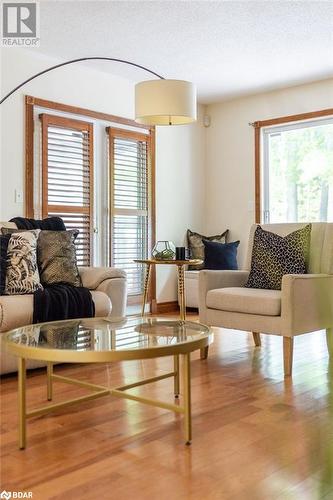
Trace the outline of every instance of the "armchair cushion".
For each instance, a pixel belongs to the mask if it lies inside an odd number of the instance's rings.
[[[251,288],[280,290],[283,275],[288,274],[305,274],[307,271],[307,266],[309,259],[311,228],[311,223],[304,227],[290,233],[284,237],[270,231],[265,230],[259,225],[256,229],[254,234],[251,269],[248,281],[245,286]]]
[[[126,272],[122,269],[110,267],[79,267],[79,272],[82,282],[82,286],[94,290],[98,288],[100,284],[109,279],[118,278],[122,278],[126,279]]]
[[[276,290],[251,289],[240,287],[231,287],[211,290],[207,293],[206,303],[208,308],[231,312],[235,312],[249,314],[254,314],[266,316],[279,316],[281,312],[281,292]]]

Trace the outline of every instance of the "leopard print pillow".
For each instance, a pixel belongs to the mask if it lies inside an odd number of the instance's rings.
[[[311,223],[302,228],[291,233],[284,237],[263,229],[260,225],[255,229],[252,254],[251,269],[248,280],[244,287],[251,288],[281,290],[282,280],[283,275],[288,274],[306,274],[309,254],[311,231]]]
[[[43,289],[40,280],[37,262],[37,241],[40,230],[12,233],[8,245],[6,263],[7,261],[6,272],[5,294],[10,295],[30,294],[40,289]]]
[[[65,283],[77,287],[83,286],[81,280],[77,265],[75,240],[80,231],[72,229],[67,231],[56,231],[42,230],[38,242],[38,257],[41,281],[44,286],[59,283]]]

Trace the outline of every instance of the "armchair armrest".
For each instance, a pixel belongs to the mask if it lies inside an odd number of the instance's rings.
[[[200,319],[204,324],[206,321],[206,301],[207,293],[209,290],[227,287],[242,287],[246,282],[249,275],[249,271],[241,270],[202,270],[199,274],[199,313]]]
[[[283,276],[282,282],[281,305],[282,331],[284,336],[290,336],[332,327],[333,325],[333,275],[321,274],[306,274],[304,275],[293,274]]]
[[[87,288],[91,290],[96,290],[99,286],[102,283],[106,280],[117,278],[122,278],[126,279],[126,275],[125,271],[117,268],[109,267],[79,267],[79,273],[82,281],[82,285]]]

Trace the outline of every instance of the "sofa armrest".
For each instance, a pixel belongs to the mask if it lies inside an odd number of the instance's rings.
[[[99,286],[102,283],[106,280],[120,278],[126,279],[126,275],[125,271],[117,268],[111,267],[79,267],[79,273],[82,281],[82,285],[87,288],[91,290],[96,290]]]
[[[249,271],[237,270],[202,270],[199,274],[199,313],[200,321],[204,323],[206,322],[206,298],[209,290],[228,287],[243,287],[249,277]]]
[[[285,336],[291,336],[299,334],[328,328],[333,326],[333,275],[321,274],[307,274],[301,275],[297,274],[283,275],[282,283],[281,306],[282,334]]]

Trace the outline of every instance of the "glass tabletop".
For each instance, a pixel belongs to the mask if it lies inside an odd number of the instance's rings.
[[[210,337],[210,329],[206,326],[198,323],[160,318],[141,318],[135,317],[116,321],[100,318],[91,318],[53,322],[26,326],[14,330],[5,335],[5,341],[8,347],[17,354],[20,347],[35,350],[50,350],[84,352],[93,352],[130,351],[160,348],[192,343]]]

